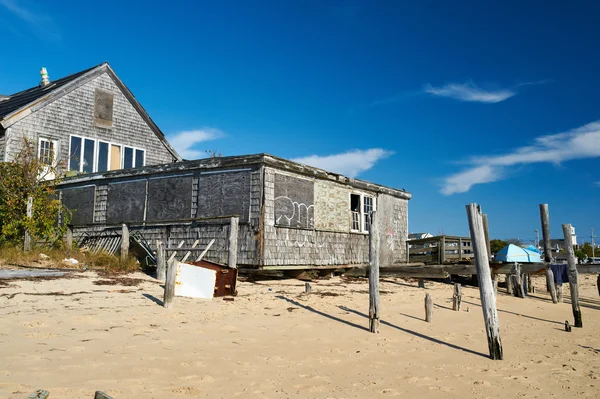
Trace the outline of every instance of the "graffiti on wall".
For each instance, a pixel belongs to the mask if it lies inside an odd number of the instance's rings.
[[[275,196],[274,202],[275,224],[280,226],[310,229],[314,227],[314,186],[312,181],[275,173],[275,182],[274,186]]]

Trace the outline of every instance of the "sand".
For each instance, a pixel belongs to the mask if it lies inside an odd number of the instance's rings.
[[[368,333],[368,282],[337,277],[312,283],[313,293],[307,296],[300,280],[240,282],[235,301],[176,298],[172,310],[162,308],[162,287],[155,280],[140,273],[127,276],[144,281],[120,280],[126,285],[94,285],[94,281],[105,280],[88,271],[66,278],[38,281],[13,281],[0,289],[0,398],[23,398],[39,387],[51,392],[50,398],[91,398],[97,389],[117,398],[376,398],[399,397],[455,398],[527,398],[600,397],[600,301],[593,275],[579,276],[584,328],[565,333],[564,320],[573,320],[569,302],[553,305],[545,292],[522,299],[507,296],[501,287],[498,302],[505,361],[490,361],[477,288],[463,287],[463,311],[451,311],[452,285],[426,281],[426,289],[418,289],[415,281],[386,278],[381,282],[382,333]],[[432,323],[424,323],[424,293],[429,292],[435,304]],[[537,292],[542,292],[543,279],[534,277]]]

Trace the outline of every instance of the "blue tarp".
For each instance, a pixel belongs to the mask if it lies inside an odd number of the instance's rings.
[[[525,248],[525,249],[539,254],[540,252],[535,246],[531,245]]]
[[[541,262],[540,254],[512,244],[509,244],[497,253],[495,259],[496,261],[505,262],[532,263],[537,263]]]

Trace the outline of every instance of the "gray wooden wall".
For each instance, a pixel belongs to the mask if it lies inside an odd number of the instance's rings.
[[[360,265],[368,263],[369,253],[368,234],[350,232],[350,193],[361,192],[347,185],[300,176],[267,167],[265,171],[265,197],[263,243],[263,266],[305,266]],[[362,192],[376,197],[378,210],[377,217],[381,234],[380,262],[383,266],[406,261],[406,243],[408,232],[407,220],[408,200],[394,197],[390,195]]]

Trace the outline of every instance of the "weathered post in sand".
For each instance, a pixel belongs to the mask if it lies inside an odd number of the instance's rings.
[[[126,262],[129,256],[129,230],[126,224],[123,223],[122,226],[121,250],[121,262],[124,263]]]
[[[551,268],[549,264],[553,261],[551,250],[551,244],[549,220],[549,215],[548,204],[540,204],[540,215],[542,228],[544,251],[544,261],[548,264],[546,270],[546,277],[547,289],[550,293],[553,303],[558,303],[557,295],[556,290],[554,279],[554,275]]]
[[[429,293],[427,293],[425,297],[424,303],[425,307],[425,321],[429,323],[431,323],[432,319],[433,307],[433,303]]]
[[[228,240],[228,266],[232,268],[237,268],[238,237],[239,221],[239,217],[231,217],[230,222],[230,228]]]
[[[461,285],[457,283],[456,282],[454,286],[453,305],[453,310],[456,311],[460,311],[462,299],[461,290]]]
[[[173,300],[175,293],[175,284],[178,262],[175,258],[171,260],[169,260],[167,270],[165,283],[163,304],[165,308],[171,308]]]
[[[379,288],[379,241],[378,228],[376,216],[376,212],[372,211],[370,215],[369,248],[369,261],[370,265],[369,270],[369,328],[371,333],[379,333],[380,319],[379,307],[380,303]]]
[[[481,210],[477,204],[473,203],[466,206],[475,261],[479,285],[480,296],[486,329],[489,350],[491,359],[496,360],[503,360],[503,355],[502,345],[499,332],[499,321],[496,306],[496,299],[493,287],[487,253]]]
[[[30,251],[32,246],[32,241],[31,236],[28,229],[25,229],[24,242],[24,251]],[[33,197],[29,196],[27,199],[26,211],[26,215],[28,219],[31,219],[33,215]]]
[[[66,236],[66,243],[65,241],[67,255],[70,257],[73,244],[73,225],[68,224],[70,225],[67,225]]]
[[[582,317],[579,304],[578,281],[578,274],[576,264],[576,260],[572,243],[572,226],[569,224],[562,224],[565,246],[567,256],[570,291],[572,307],[574,318],[574,327],[582,327]]]
[[[164,248],[164,244],[160,241],[157,241],[157,269],[156,271],[158,280],[164,281],[166,276],[166,253]]]

